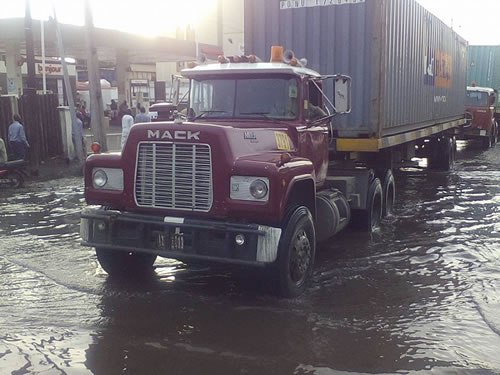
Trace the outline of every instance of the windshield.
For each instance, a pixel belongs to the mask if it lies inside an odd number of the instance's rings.
[[[274,76],[262,78],[232,78],[220,77],[208,79],[197,78],[192,80],[190,95],[190,116],[198,118],[259,118],[263,117],[284,120],[296,119],[298,112],[298,91],[297,80],[293,77],[288,76],[278,77]]]
[[[485,106],[489,106],[489,97],[488,93],[484,92],[476,91],[467,91],[466,96],[466,106],[479,106],[477,107]]]

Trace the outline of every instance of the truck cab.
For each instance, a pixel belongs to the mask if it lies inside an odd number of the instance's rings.
[[[261,62],[254,56],[220,57],[218,63],[199,65],[185,70],[181,73],[190,80],[189,104],[186,116],[179,115],[174,121],[134,124],[121,154],[92,155],[87,159],[85,167],[85,197],[88,204],[101,206],[83,210],[81,225],[82,245],[95,247],[100,265],[112,276],[150,270],[157,256],[190,261],[268,268],[273,274],[278,293],[289,297],[301,294],[312,272],[317,242],[331,237],[348,224],[352,207],[375,209],[375,215],[380,215],[381,188],[378,179],[369,178],[371,172],[357,172],[368,186],[375,181],[374,198],[366,197],[366,188],[357,189],[357,177],[329,176],[330,120],[334,115],[348,112],[350,108],[350,78],[345,76],[322,76],[282,52],[272,62]],[[325,87],[329,88],[336,98],[327,98]]]
[[[474,86],[468,86],[466,93],[466,110],[469,115],[470,119],[468,123],[463,129],[461,136],[462,139],[480,139],[483,148],[487,149],[491,147],[497,142],[498,136],[498,124],[495,118],[495,106],[497,98],[497,94],[495,90],[491,88]]]

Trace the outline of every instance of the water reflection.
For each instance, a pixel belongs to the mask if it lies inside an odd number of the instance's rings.
[[[294,300],[278,299],[268,292],[267,280],[261,274],[223,268],[209,268],[161,259],[153,276],[143,280],[110,280],[97,264],[93,250],[79,246],[78,229],[79,211],[84,205],[81,181],[65,180],[59,184],[46,183],[14,193],[0,193],[3,205],[0,214],[0,274],[0,315],[7,318],[0,322],[0,373],[26,372],[115,374],[172,373],[265,374],[426,373],[460,373],[461,369],[480,369],[481,373],[496,373],[500,368],[498,353],[500,346],[500,190],[500,148],[483,153],[461,146],[456,171],[451,173],[429,173],[417,169],[397,175],[398,202],[396,215],[385,220],[382,228],[369,236],[348,230],[320,248],[312,284],[304,295]]]

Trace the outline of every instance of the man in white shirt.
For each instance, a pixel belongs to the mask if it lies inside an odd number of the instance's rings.
[[[131,110],[129,109],[128,108],[122,118],[122,126],[121,147],[122,151],[123,149],[129,134],[130,130],[134,123],[134,118],[132,117]]]

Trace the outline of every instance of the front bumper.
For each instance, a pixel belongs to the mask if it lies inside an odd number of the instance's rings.
[[[488,130],[470,126],[462,128],[457,136],[458,139],[464,140],[476,138],[488,137],[491,135],[490,134]]]
[[[80,232],[82,239],[81,245],[101,248],[148,253],[174,259],[256,266],[262,266],[276,261],[281,229],[255,224],[243,224],[206,220],[198,220],[175,217],[163,217],[100,209],[85,209],[81,215]],[[245,239],[243,244],[236,244],[236,238],[239,234]]]

